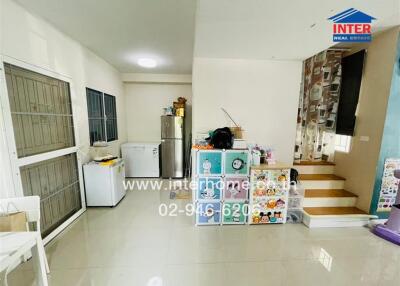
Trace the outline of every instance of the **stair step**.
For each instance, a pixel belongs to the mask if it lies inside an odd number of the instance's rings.
[[[303,210],[308,214],[314,216],[339,216],[346,215],[344,216],[351,215],[368,215],[367,213],[355,207],[307,207]]]
[[[332,174],[299,174],[299,175],[298,179],[301,181],[320,181],[337,180],[345,180],[345,178]]]
[[[376,218],[376,216],[367,214],[367,213],[355,207],[304,207],[303,223],[310,228],[331,227],[357,227],[364,226],[368,224],[370,219]]]
[[[294,166],[335,166],[335,163],[323,161],[316,162],[312,161],[302,161],[299,163],[293,163]]]
[[[357,198],[357,195],[354,194],[348,191],[341,189],[306,189],[305,192],[305,198],[337,198],[352,197]]]
[[[304,189],[343,189],[346,187],[344,186],[345,180],[301,180],[301,184]]]
[[[309,189],[305,190],[305,195],[303,205],[305,207],[353,207],[356,205],[357,197],[356,195],[352,193],[342,189],[331,189]]]
[[[297,170],[299,174],[334,174],[335,166],[333,165],[294,165],[293,168]]]

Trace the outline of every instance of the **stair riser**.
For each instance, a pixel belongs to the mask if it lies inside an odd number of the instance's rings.
[[[316,166],[310,165],[312,166],[294,166],[294,167],[299,173],[300,174],[334,174],[334,166]]]
[[[302,182],[301,180],[302,187],[304,187],[306,189],[344,189],[344,180],[303,180]]]
[[[333,227],[361,227],[367,225],[369,222],[369,218],[361,217],[363,218],[338,218],[334,217],[320,218],[320,215],[318,218],[312,217],[308,215],[305,213],[303,217],[303,222],[307,227],[312,228]]]
[[[357,198],[355,197],[325,197],[323,198],[304,198],[303,205],[305,207],[352,207],[356,205],[356,202]]]

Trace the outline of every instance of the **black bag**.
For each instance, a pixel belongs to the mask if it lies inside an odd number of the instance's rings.
[[[219,128],[215,130],[214,131],[210,139],[210,144],[214,146],[214,148],[219,149],[231,149],[233,145],[233,141],[234,137],[231,131],[228,127],[223,127],[225,128]]]

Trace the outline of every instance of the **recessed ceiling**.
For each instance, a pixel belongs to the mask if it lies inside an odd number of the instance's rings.
[[[336,0],[332,1],[310,0],[297,1],[287,0],[133,0],[15,0],[30,11],[40,16],[96,53],[122,72],[191,74],[193,57],[260,59],[293,60],[302,60],[333,45],[332,38],[332,24],[326,18],[350,8],[356,8],[378,19],[373,22],[373,32],[379,31],[400,24],[400,0]],[[138,58],[150,58],[156,60],[157,64],[156,68],[145,68],[138,65]]]
[[[167,73],[186,74],[191,73],[193,57],[193,49],[196,0],[34,0],[15,0],[28,10],[50,22],[56,27],[91,50],[114,66],[121,72]],[[139,58],[151,58],[157,61],[157,67],[149,69],[140,67],[137,63]]]
[[[332,24],[327,18],[350,8],[356,8],[378,19],[373,22],[373,32],[400,24],[400,0],[359,0],[355,1],[333,0],[329,1],[313,0],[304,0],[300,1],[284,0],[198,0],[194,57],[263,59],[292,60],[304,59],[333,45],[332,38]]]

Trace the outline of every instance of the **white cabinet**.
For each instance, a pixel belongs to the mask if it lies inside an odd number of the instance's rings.
[[[126,192],[124,184],[125,176],[125,170],[124,161],[121,159],[117,159],[110,163],[105,163],[89,162],[83,166],[86,198],[86,202],[87,206],[115,206],[125,196]]]

